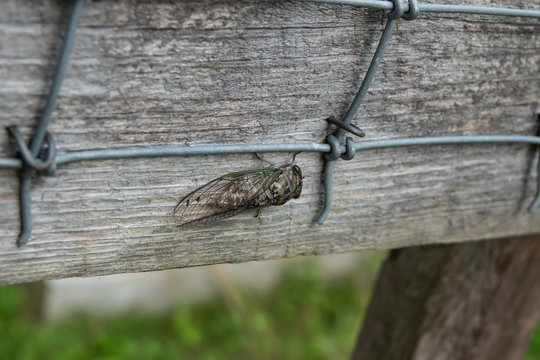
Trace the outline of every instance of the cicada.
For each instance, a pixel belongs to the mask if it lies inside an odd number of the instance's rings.
[[[292,164],[286,164],[276,168],[272,166],[265,168],[247,170],[229,173],[217,178],[186,195],[175,207],[174,214],[179,225],[184,225],[189,223],[227,218],[252,209],[260,209],[272,205],[276,206],[284,204],[290,200],[298,198],[301,194],[303,177],[300,167],[294,164],[294,159]]]

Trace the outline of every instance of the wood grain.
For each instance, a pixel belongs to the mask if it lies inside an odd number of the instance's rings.
[[[300,154],[297,159],[305,176],[302,197],[283,206],[265,209],[257,219],[248,214],[202,226],[177,227],[171,214],[180,197],[221,174],[261,166],[250,154],[84,162],[61,166],[54,177],[35,178],[32,189],[34,234],[27,247],[15,247],[19,229],[17,172],[0,170],[0,283],[164,269],[227,262],[237,262],[302,255],[400,247],[430,243],[443,243],[540,232],[540,214],[530,215],[525,211],[535,191],[534,149],[523,144],[419,147],[360,152],[354,160],[336,164],[333,210],[324,227],[312,224],[321,207],[320,176],[323,162],[320,154]],[[102,1],[85,3],[70,63],[51,126],[61,152],[134,146],[296,142],[322,142],[331,130],[323,119],[342,116],[361,82],[384,26],[382,11],[297,1]],[[535,134],[540,106],[540,28],[538,20],[496,17],[422,14],[415,22],[399,22],[372,86],[354,121],[373,139],[439,135],[504,134]],[[3,1],[0,16],[0,127],[16,123],[28,137],[43,106],[55,63],[66,12],[64,1]],[[506,1],[496,5],[540,9],[540,2]],[[0,156],[15,156],[7,135],[0,137]],[[267,154],[275,163],[290,162],[291,154]],[[492,5],[488,0],[469,0],[469,4]]]
[[[415,247],[393,250],[382,267],[353,356],[354,360],[369,359],[409,360],[434,359],[461,360],[523,359],[530,337],[536,326],[540,312],[540,240],[536,235],[517,238],[507,238],[484,242]]]

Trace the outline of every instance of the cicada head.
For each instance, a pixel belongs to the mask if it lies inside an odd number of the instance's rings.
[[[300,196],[302,188],[302,174],[300,169],[297,165],[287,164],[275,170],[278,174],[275,180],[270,187],[270,196],[272,199],[272,205],[282,205],[294,198],[295,199]]]

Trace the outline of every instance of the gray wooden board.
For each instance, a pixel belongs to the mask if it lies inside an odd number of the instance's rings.
[[[16,170],[0,170],[0,283],[9,283],[74,276],[86,276],[327,253],[485,239],[540,232],[540,211],[532,216],[525,211],[535,192],[534,149],[525,145],[462,145],[401,148],[359,152],[354,160],[336,164],[333,211],[324,226],[313,224],[321,206],[320,176],[323,162],[321,154],[303,153],[296,158],[305,175],[302,198],[280,207],[267,208],[256,218],[250,213],[204,225],[177,227],[171,214],[181,196],[223,173],[261,166],[250,154],[77,162],[59,167],[56,176],[35,178],[32,189],[33,235],[26,247],[15,246],[19,228],[18,183]],[[330,130],[324,118],[342,116],[360,84],[382,32],[384,15],[382,11],[297,1],[190,1],[178,2],[90,1],[85,4],[68,71],[51,125],[61,152],[134,146],[312,142],[321,143]],[[419,136],[492,134],[535,134],[536,114],[540,112],[540,24],[538,20],[500,17],[423,14],[415,22],[399,22],[372,86],[354,121],[367,132],[366,140]],[[43,105],[57,57],[64,1],[2,1],[0,18],[0,127],[16,123],[29,138]],[[540,9],[540,1],[497,1],[498,6]],[[16,155],[6,133],[0,137],[0,157]],[[291,154],[267,154],[276,163],[290,162]],[[467,4],[494,5],[488,0],[468,0]]]

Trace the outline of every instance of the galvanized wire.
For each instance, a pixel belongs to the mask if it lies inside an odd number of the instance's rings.
[[[71,11],[64,42],[61,50],[60,57],[50,91],[47,99],[45,108],[40,118],[30,145],[30,151],[32,156],[37,159],[48,132],[51,116],[55,108],[56,103],[68,64],[78,24],[84,1],[85,0],[74,0]],[[23,245],[27,243],[31,235],[32,227],[31,198],[30,194],[31,188],[31,179],[36,169],[28,165],[22,170],[20,178],[20,205],[21,227],[21,233],[19,237],[18,244]],[[50,147],[55,145],[49,144],[49,152],[54,150]]]
[[[537,179],[536,194],[535,198],[530,206],[529,205],[528,212],[530,213],[534,212],[540,204],[540,147],[537,147],[536,155],[537,157]]]
[[[463,5],[441,4],[419,4],[418,9],[420,13],[447,13],[470,14],[494,16],[519,17],[536,18],[540,18],[540,11],[536,10],[506,8],[482,6]],[[346,5],[386,10],[393,10],[393,5],[392,1],[378,0],[308,0],[314,2],[325,3],[339,5]],[[409,4],[403,4],[405,13],[409,11]]]
[[[339,4],[392,10],[388,17],[387,23],[384,30],[372,60],[359,89],[353,101],[342,120],[346,124],[350,124],[357,112],[372,82],[393,30],[399,18],[407,20],[414,20],[420,12],[438,12],[495,15],[515,16],[540,17],[540,11],[502,8],[493,8],[459,5],[439,5],[432,7],[427,4],[420,4],[415,0],[411,0],[406,4],[402,4],[400,0],[387,1],[369,0],[346,0],[342,1],[336,0],[315,0],[313,1]],[[324,185],[324,206],[316,222],[321,225],[327,218],[330,212],[332,204],[332,193],[333,173],[336,160],[340,157],[345,160],[351,160],[355,153],[349,152],[346,157],[334,151],[325,157],[324,175],[323,179]],[[327,136],[327,143],[334,144],[343,141],[345,134],[345,127],[337,129],[336,134]]]
[[[354,99],[342,120],[346,123],[350,124],[361,104],[375,76],[375,74],[382,59],[387,46],[398,19],[389,19],[385,27],[378,45],[362,83]],[[337,130],[336,136],[340,142],[342,141],[345,135],[345,129],[341,128]]]
[[[346,138],[346,144],[342,145],[346,130],[349,126],[338,129],[335,135],[329,135],[326,144],[310,143],[213,145],[197,146],[167,146],[77,151],[54,155],[54,142],[47,131],[67,66],[78,22],[82,8],[83,0],[74,0],[67,31],[56,73],[47,101],[45,109],[39,121],[28,152],[19,140],[19,147],[23,149],[21,158],[0,158],[0,169],[21,169],[20,201],[21,205],[21,233],[18,244],[23,246],[28,240],[32,230],[30,197],[31,187],[31,176],[44,162],[38,159],[45,142],[48,146],[49,156],[55,159],[47,170],[52,171],[58,165],[81,161],[150,157],[265,152],[314,152],[327,153],[325,168],[325,207],[317,222],[322,224],[330,212],[332,200],[333,169],[338,158],[349,160],[353,158],[356,151],[407,146],[457,144],[498,143],[520,143],[540,145],[540,137],[515,135],[420,137],[353,142],[351,138]],[[404,3],[399,0],[388,1],[374,0],[310,0],[315,2],[359,6],[391,11],[386,25],[375,53],[361,85],[351,105],[342,119],[334,123],[350,124],[355,115],[373,80],[398,19],[413,20],[421,13],[452,13],[540,18],[540,11],[532,10],[460,5],[420,4],[415,0]],[[540,155],[539,155],[536,198],[528,211],[533,211],[540,203]]]
[[[61,153],[56,156],[56,164],[61,165],[84,161],[108,160],[153,157],[233,154],[248,153],[285,152],[309,152],[328,153],[332,152],[331,145],[318,143],[283,143],[281,144],[240,144],[232,145],[228,144],[218,145],[134,147],[113,149],[89,150]],[[352,142],[355,151],[361,151],[388,148],[417,146],[434,145],[466,144],[480,144],[484,143],[501,144],[523,144],[540,145],[540,137],[520,135],[473,135],[469,136],[455,136],[421,137],[387,139]],[[19,158],[0,158],[0,169],[23,169],[23,163]],[[339,145],[339,154],[344,154],[348,151],[346,145]]]
[[[382,35],[376,50],[360,87],[354,99],[342,120],[346,124],[350,124],[367,92],[371,84],[389,41],[392,33],[399,18],[403,15],[404,11],[400,0],[394,0],[392,13],[390,13]],[[323,224],[330,212],[332,204],[333,190],[332,192],[333,174],[336,161],[339,157],[336,151],[325,156],[325,161],[323,181],[324,183],[324,206],[321,213],[316,221],[319,224]],[[338,129],[335,135],[329,135],[326,140],[330,143],[341,143],[345,135],[345,128]],[[355,155],[348,156],[346,160],[351,160]]]

